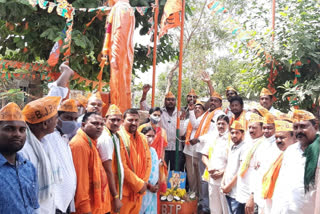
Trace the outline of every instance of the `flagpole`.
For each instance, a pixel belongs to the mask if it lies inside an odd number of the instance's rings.
[[[159,4],[159,0],[155,0],[155,5],[156,5],[155,9],[154,20],[154,39],[153,56],[153,68],[152,85],[152,96],[151,107],[154,107],[155,95],[155,87],[156,69],[156,60],[157,54],[156,56],[157,50],[157,42],[158,24]]]
[[[182,73],[183,53],[183,44],[184,30],[184,26],[185,6],[185,0],[182,0],[181,22],[180,41],[179,61],[179,71],[178,84],[177,107],[177,111],[180,112],[181,106],[181,91],[182,77]],[[179,167],[179,163],[178,165],[179,159],[179,147],[180,141],[179,143],[180,133],[180,115],[181,114],[177,113],[176,136],[176,142],[175,161],[175,170],[178,171]]]

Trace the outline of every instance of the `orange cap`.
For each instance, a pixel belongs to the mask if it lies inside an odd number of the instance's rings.
[[[88,94],[88,100],[92,98],[95,98],[102,101],[102,98],[100,92],[95,92],[97,93],[91,94],[92,93]]]
[[[204,108],[205,108],[204,104],[200,101],[198,99],[195,105],[200,105]]]
[[[170,91],[166,94],[165,98],[175,98],[175,97],[171,91]]]
[[[197,96],[197,95],[194,90],[195,89],[191,89],[189,93],[186,95],[190,96],[189,95],[193,96]]]
[[[255,107],[253,108],[256,109],[262,116],[263,117],[268,114],[269,114],[269,111],[265,108],[260,105],[258,105]]]
[[[271,113],[267,113],[263,118],[263,123],[268,124],[274,124],[275,116],[274,117]]]
[[[33,101],[27,104],[24,108],[22,112],[25,120],[27,122],[33,124],[39,123],[49,119],[55,115],[57,114],[57,110],[60,102],[61,101],[61,97],[53,96],[48,96]]]
[[[274,95],[270,92],[271,91],[266,88],[262,88],[260,95],[261,96],[265,96],[272,95],[272,96]]]
[[[228,91],[233,91],[237,92],[232,86],[228,86],[226,89],[226,93]]]
[[[263,124],[263,117],[262,117],[259,115],[255,113],[252,113],[250,114],[249,123],[254,122],[262,122]]]
[[[122,114],[118,106],[114,104],[113,104],[109,107],[108,111],[105,116],[118,115],[122,115]]]
[[[293,121],[292,116],[292,112],[290,112],[287,114],[280,112],[279,114],[278,112],[276,116],[277,120],[285,120],[291,122]]]
[[[293,131],[293,124],[287,121],[279,120],[275,120],[275,130],[276,132],[287,131]]]
[[[230,128],[232,129],[239,130],[243,130],[244,132],[244,128],[240,122],[235,120],[235,122],[234,120]]]
[[[21,109],[19,107],[16,103],[12,102],[9,103],[1,109],[0,110],[0,121],[24,121],[24,120]]]
[[[303,110],[299,110],[295,109],[293,112],[293,122],[298,122],[303,121],[316,119],[314,115],[311,113],[307,111]]]
[[[86,108],[88,102],[88,98],[87,98],[84,96],[80,94],[78,94],[75,99],[77,102],[85,108]]]
[[[58,109],[58,111],[71,112],[76,112],[77,114],[78,110],[77,105],[76,106],[76,101],[73,99],[68,99],[64,101],[63,101]]]
[[[222,100],[222,98],[220,94],[215,91],[211,94],[211,97],[214,97],[219,99]]]

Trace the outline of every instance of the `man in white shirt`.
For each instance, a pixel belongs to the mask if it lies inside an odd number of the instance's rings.
[[[190,140],[190,144],[194,145],[198,143],[202,142],[205,137],[205,135],[209,135],[213,134],[217,132],[216,125],[216,121],[219,116],[224,114],[221,107],[222,105],[222,97],[217,92],[213,92],[210,97],[209,101],[210,105],[209,109],[205,113],[200,121],[194,122],[198,124],[194,127],[198,127],[193,139]],[[210,213],[209,206],[209,201],[208,182],[201,179],[201,186],[199,200],[199,210],[205,213]],[[199,161],[199,174],[201,175],[205,172],[206,167],[200,159]],[[204,143],[197,145],[197,151],[199,152],[203,149]],[[193,116],[190,113],[190,121],[194,120]]]
[[[199,101],[197,101],[195,105],[191,102],[188,106],[190,117],[190,119],[185,120],[184,125],[181,130],[180,136],[181,135],[185,135],[185,146],[183,152],[185,154],[186,160],[186,165],[187,175],[189,187],[189,191],[194,192],[195,192],[198,197],[199,194],[201,178],[199,172],[199,156],[197,151],[196,150],[197,145],[194,146],[190,144],[189,140],[194,138],[194,136],[197,130],[199,123],[201,120],[205,111],[205,109],[203,103]]]
[[[260,100],[259,98],[260,104],[260,105],[267,109],[269,112],[275,116],[280,113],[280,111],[276,109],[272,106],[275,98],[274,99],[274,95],[268,90],[269,89],[263,88],[260,94]]]
[[[44,143],[45,149],[49,143],[51,147],[56,154],[57,160],[61,169],[62,179],[60,183],[56,185],[55,192],[55,196],[56,214],[70,213],[75,211],[74,200],[73,200],[75,195],[77,182],[76,173],[74,166],[73,161],[71,150],[69,144],[69,137],[77,128],[78,109],[75,100],[69,99],[63,101],[58,109],[58,120],[56,128],[53,133],[47,135],[40,141]]]
[[[251,184],[254,194],[254,203],[258,204],[258,210],[260,214],[264,208],[265,202],[262,196],[262,180],[264,175],[280,154],[281,152],[277,146],[275,136],[275,126],[274,122],[275,118],[272,114],[268,113],[263,117],[263,124],[262,129],[264,137],[263,141],[254,154],[253,159],[254,163],[254,168],[256,171],[255,176],[251,180]]]
[[[34,165],[38,173],[39,187],[39,191],[40,213],[44,213],[48,214],[55,213],[57,208],[58,208],[55,200],[56,186],[62,182],[63,176],[63,170],[60,165],[55,145],[56,141],[55,140],[48,142],[45,137],[47,135],[53,133],[57,124],[58,114],[57,110],[61,100],[67,96],[68,91],[67,84],[74,73],[72,69],[64,62],[60,67],[61,75],[56,81],[48,86],[50,90],[47,96],[31,102],[27,104],[23,110],[23,114],[30,129],[27,130],[27,139],[24,146],[20,152],[23,156],[31,161]]]
[[[319,172],[319,153],[320,141],[319,134],[317,134],[318,126],[316,119],[312,113],[302,110],[294,110],[293,115],[294,127],[294,133],[298,142],[288,147],[284,154],[283,160],[275,190],[273,198],[272,213],[275,214],[284,214],[288,213],[293,214],[310,213],[314,213],[316,202],[315,200],[317,187],[315,182]]]
[[[263,118],[256,114],[252,113],[249,120],[248,128],[251,139],[246,139],[247,142],[246,147],[246,154],[241,157],[241,166],[238,174],[237,185],[237,189],[236,200],[242,204],[246,204],[245,207],[246,212],[251,213],[254,211],[254,199],[253,201],[254,194],[253,185],[254,179],[256,175],[254,156],[255,153],[263,141],[263,131],[262,133]]]
[[[165,106],[162,110],[161,118],[160,123],[161,127],[166,130],[167,135],[167,139],[168,145],[165,149],[165,160],[169,168],[169,164],[170,166],[170,170],[176,169],[175,168],[177,164],[178,167],[178,171],[184,171],[184,162],[185,164],[184,156],[182,152],[182,145],[179,141],[178,147],[179,153],[178,163],[176,164],[175,152],[176,148],[176,129],[177,117],[178,111],[176,107],[176,99],[172,92],[168,92],[165,97],[165,103],[164,101]],[[180,124],[184,123],[182,122],[182,120]]]
[[[238,176],[237,174],[240,167],[240,160],[242,155],[243,157],[245,150],[244,151],[245,145],[244,139],[245,133],[244,127],[238,121],[234,121],[230,129],[231,138],[233,145],[229,148],[228,153],[227,165],[224,174],[223,178],[221,182],[221,189],[224,194],[226,194],[227,201],[230,213],[237,214],[244,214],[244,210],[245,204],[242,204],[236,201],[237,178]]]
[[[116,213],[120,212],[120,208],[122,207],[121,199],[122,201],[122,192],[124,177],[124,171],[121,159],[120,150],[120,142],[121,140],[119,134],[116,133],[119,129],[122,121],[122,114],[119,109],[116,105],[112,104],[109,108],[106,117],[106,124],[103,131],[101,136],[98,139],[97,146],[103,166],[106,172],[108,180],[108,183],[111,195],[113,197],[112,204],[112,211]]]
[[[276,185],[278,177],[279,174],[278,174],[282,164],[283,157],[283,153],[287,148],[289,146],[295,143],[295,137],[293,133],[293,125],[291,122],[283,120],[276,120],[274,121],[275,125],[275,137],[276,141],[275,143],[281,152],[280,153],[277,158],[270,166],[267,172],[264,174],[262,184],[262,196],[265,200],[265,205],[263,209],[263,213],[266,214],[270,214],[271,212],[272,204],[274,189]]]

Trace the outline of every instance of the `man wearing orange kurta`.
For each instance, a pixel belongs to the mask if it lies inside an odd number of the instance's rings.
[[[137,110],[132,109],[128,109],[124,114],[124,120],[123,125],[120,129],[119,133],[123,141],[121,145],[121,155],[124,171],[123,199],[122,200],[123,206],[121,209],[121,214],[138,214],[141,208],[143,195],[149,185],[147,184],[151,171],[151,156],[150,151],[148,147],[147,139],[139,132],[137,130],[139,122],[139,115]]]
[[[89,213],[96,214],[104,214],[111,211],[110,198],[108,194],[107,177],[96,147],[97,143],[97,140],[101,134],[104,126],[104,119],[97,113],[91,112],[85,114],[82,121],[82,126],[70,142],[71,149],[75,168],[77,176],[77,188],[75,196],[75,208],[77,214]]]

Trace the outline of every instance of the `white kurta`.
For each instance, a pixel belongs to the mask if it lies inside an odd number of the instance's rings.
[[[62,179],[61,183],[56,185],[55,192],[55,201],[57,209],[65,213],[70,204],[71,211],[75,211],[74,200],[73,200],[75,195],[76,189],[76,181],[77,183],[76,172],[74,167],[73,160],[71,150],[69,144],[69,140],[66,134],[62,136],[59,131],[55,130],[52,134],[46,135],[42,141],[47,143],[51,145],[52,150],[58,155],[56,155],[61,171],[62,175]]]
[[[192,127],[193,128],[190,136],[190,140],[193,139],[196,132],[204,115],[203,113],[200,117],[196,118],[193,110],[190,110],[189,113],[189,119],[185,121],[185,130],[187,127],[190,120]],[[195,157],[199,157],[198,153],[199,151],[199,144],[195,144],[197,145],[185,145],[184,150],[183,152],[188,155]]]
[[[39,200],[39,206],[40,204],[39,212],[40,214],[44,213],[45,214],[55,214],[56,207],[55,204],[55,193],[54,189],[56,186],[56,184],[52,184],[53,191],[51,192],[50,193],[49,197],[45,200]],[[39,171],[40,163],[38,158],[28,140],[26,140],[24,147],[19,151],[19,155],[20,154],[27,159],[33,164],[37,171],[38,176],[38,180],[41,175]],[[41,149],[46,156],[46,152],[42,143],[40,145]],[[49,159],[48,156],[47,159]]]
[[[276,109],[272,106],[269,111],[272,115],[277,116],[278,116],[279,113],[282,113],[280,111]]]
[[[316,189],[311,187],[309,192],[305,193],[304,186],[304,175],[306,158],[303,156],[303,152],[300,143],[295,143],[287,148],[284,154],[282,165],[280,170],[279,175],[274,192],[273,199],[272,209],[271,214],[313,214],[315,207],[315,203]]]
[[[241,177],[239,173],[238,175],[237,182],[237,193],[236,200],[241,203],[246,203],[250,197],[250,194],[254,191],[252,187],[252,181],[253,183],[256,175],[256,172],[254,162],[255,164],[254,157],[254,153],[252,157],[248,168],[246,173],[245,173],[243,177]],[[259,143],[260,140],[263,140],[263,137],[261,137],[248,142],[247,143],[245,149],[244,147],[245,153],[244,155],[240,157],[240,170],[243,163],[249,152],[256,143]],[[257,149],[262,145],[260,144]]]
[[[254,200],[258,205],[260,210],[264,207],[265,203],[264,199],[262,197],[262,181],[263,177],[268,170],[281,153],[281,151],[277,146],[275,140],[275,136],[272,136],[268,138],[264,138],[264,140],[258,148],[254,154],[253,160],[254,162],[254,167],[256,170],[256,175],[253,179],[252,185],[251,189],[253,189],[254,195]]]

